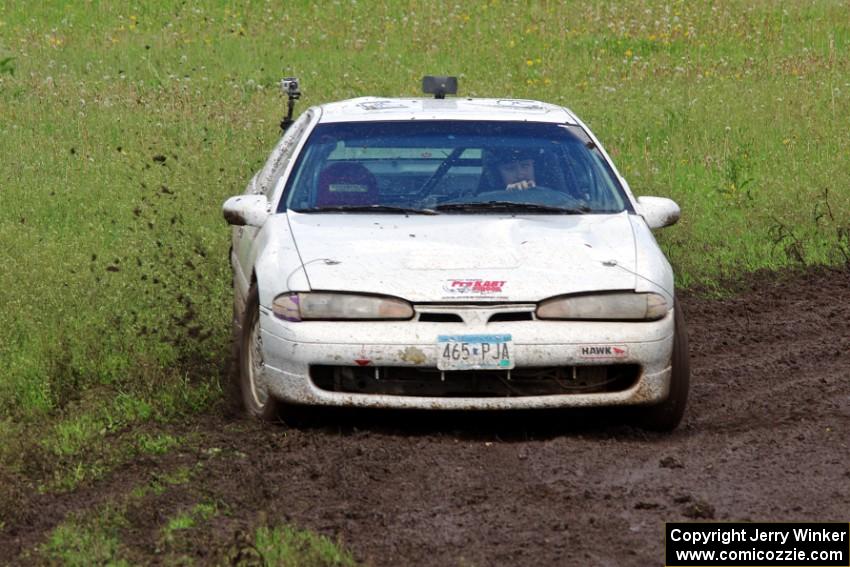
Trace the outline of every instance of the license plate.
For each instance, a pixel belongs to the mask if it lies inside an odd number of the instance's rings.
[[[437,368],[441,370],[503,369],[514,369],[512,335],[440,335],[437,340],[438,354]]]

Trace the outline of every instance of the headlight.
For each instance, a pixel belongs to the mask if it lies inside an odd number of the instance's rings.
[[[640,320],[655,320],[664,317],[669,309],[668,304],[664,296],[654,293],[611,292],[598,294],[557,297],[542,301],[537,308],[537,317],[541,319]]]
[[[388,297],[340,293],[318,292],[292,293],[279,295],[273,300],[272,311],[276,317],[289,321],[314,320],[401,320],[413,318],[414,312],[412,306],[404,300]]]

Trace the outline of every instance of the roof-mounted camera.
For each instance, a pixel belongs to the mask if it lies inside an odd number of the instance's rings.
[[[457,77],[451,76],[424,76],[422,80],[422,89],[425,94],[433,94],[435,99],[444,99],[446,94],[457,94]]]
[[[282,131],[285,132],[292,123],[294,122],[292,118],[296,99],[300,99],[301,95],[299,80],[295,77],[285,77],[280,83],[283,94],[288,97],[287,106],[287,114],[281,122],[280,125]]]

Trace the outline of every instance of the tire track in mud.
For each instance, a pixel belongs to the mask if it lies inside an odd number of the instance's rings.
[[[513,563],[556,564],[641,565],[662,563],[663,522],[696,519],[741,520],[848,520],[850,487],[850,272],[822,269],[794,276],[758,276],[732,299],[712,300],[686,296],[681,298],[689,324],[693,392],[683,427],[670,435],[649,434],[625,425],[614,412],[554,412],[491,414],[432,414],[393,412],[323,412],[311,423],[288,429],[210,414],[172,428],[192,443],[159,458],[140,460],[113,472],[108,479],[65,495],[30,495],[21,502],[29,511],[0,532],[0,558],[16,557],[41,542],[67,512],[91,510],[111,499],[119,499],[152,476],[183,467],[197,467],[192,480],[131,504],[121,540],[133,559],[147,563],[162,560],[168,552],[194,556],[200,561],[224,560],[238,549],[238,539],[261,523],[292,523],[340,540],[359,560],[376,565],[495,565]],[[215,501],[221,512],[171,550],[158,536],[166,518],[198,501]]]

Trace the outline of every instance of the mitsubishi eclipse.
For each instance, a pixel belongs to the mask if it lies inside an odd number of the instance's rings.
[[[423,82],[428,98],[359,98],[315,106],[292,121],[293,102],[300,94],[296,80],[284,80],[290,108],[282,138],[245,192],[224,202],[223,215],[233,227],[231,258],[234,288],[235,393],[249,414],[265,419],[278,417],[284,404],[469,410],[631,406],[640,426],[670,431],[682,420],[689,388],[687,330],[675,293],[673,272],[650,231],[676,223],[680,207],[661,197],[635,197],[595,136],[569,109],[532,100],[445,97],[456,92],[456,79],[427,76]]]

